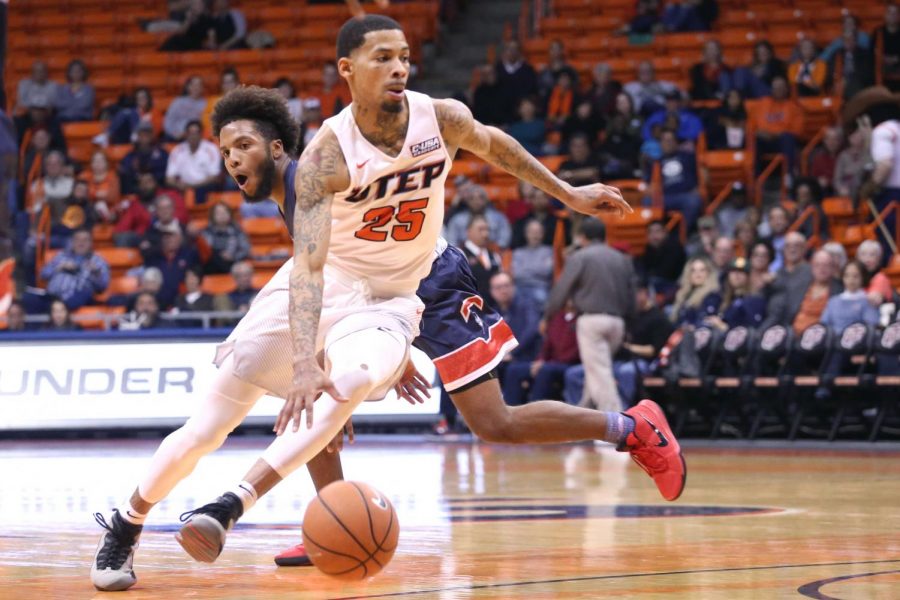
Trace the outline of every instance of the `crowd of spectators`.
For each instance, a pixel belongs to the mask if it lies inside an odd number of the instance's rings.
[[[829,127],[804,169],[800,165],[804,112],[795,98],[842,92],[847,99],[873,82],[872,38],[884,39],[885,68],[897,75],[900,53],[900,13],[890,5],[883,26],[867,36],[848,15],[842,36],[823,49],[803,38],[792,56],[778,58],[769,42],[758,42],[749,65],[733,66],[717,41],[707,41],[690,73],[688,90],[657,77],[651,60],[637,63],[633,81],[617,81],[607,63],[596,64],[587,83],[567,60],[564,43],[554,40],[542,67],[530,65],[517,41],[507,41],[496,64],[481,67],[470,101],[475,117],[504,129],[534,155],[562,154],[558,177],[573,185],[618,179],[650,179],[658,169],[665,211],[683,215],[688,235],[683,240],[664,218],[646,225],[646,247],[639,250],[607,243],[604,224],[590,218],[577,223],[560,213],[561,203],[523,182],[516,200],[499,207],[490,201],[488,188],[459,176],[443,235],[466,254],[480,294],[504,316],[521,344],[499,367],[505,398],[514,405],[548,397],[611,410],[636,402],[638,374],[650,371],[671,334],[707,326],[723,331],[740,326],[759,328],[780,324],[798,333],[819,321],[839,331],[854,321],[878,322],[880,306],[897,298],[882,269],[887,259],[884,244],[868,239],[848,258],[841,244],[813,245],[828,240],[827,226],[813,232],[811,220],[791,230],[793,218],[809,208],[825,223],[822,199],[835,194],[857,200],[876,147],[865,129]],[[231,190],[217,147],[209,139],[209,116],[216,99],[241,83],[236,69],[223,70],[217,96],[208,95],[201,76],[187,78],[182,94],[165,107],[156,107],[150,90],[143,88],[100,112],[109,125],[96,144],[130,144],[133,148],[114,166],[100,149],[83,165],[69,159],[60,123],[96,118],[97,101],[84,63],[76,59],[67,67],[65,84],[50,81],[45,63],[35,62],[31,77],[19,83],[16,104],[18,140],[22,148],[15,227],[28,291],[7,310],[7,331],[23,331],[25,313],[49,315],[49,330],[77,330],[69,313],[96,301],[111,285],[110,267],[92,247],[92,226],[111,225],[114,245],[141,252],[137,290],[108,295],[107,305],[126,307],[121,329],[154,329],[170,325],[161,315],[216,311],[245,311],[255,295],[253,251],[239,218],[279,215],[274,205],[235,208],[208,199],[211,192]],[[702,135],[711,149],[745,149],[752,130],[759,155],[784,154],[790,178],[789,201],[757,208],[740,181],[714,214],[705,214],[695,150]],[[172,20],[146,24],[151,29],[172,31],[166,50],[238,47],[247,28],[240,13],[219,0],[206,9],[203,2],[171,2]],[[333,64],[325,64],[320,88],[298,92],[287,76],[275,83],[308,142],[323,121],[351,102]],[[646,0],[626,33],[704,30],[715,16],[714,1],[683,2],[660,11],[656,2]],[[234,279],[231,291],[213,297],[203,291],[204,277],[227,275]],[[59,252],[37,272],[38,249],[44,244]],[[206,207],[206,218],[192,223],[187,199]],[[556,264],[555,240],[566,247],[566,267]],[[692,100],[718,103],[714,108],[692,109]],[[182,327],[200,326],[200,319],[178,321]],[[744,101],[751,98],[758,102],[751,115]]]

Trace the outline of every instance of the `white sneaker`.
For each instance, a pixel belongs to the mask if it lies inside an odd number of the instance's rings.
[[[95,513],[95,518],[98,524],[106,530],[101,538],[97,548],[91,570],[91,581],[97,589],[103,591],[123,591],[133,586],[137,579],[133,570],[133,562],[134,554],[139,544],[139,537],[143,526],[129,523],[120,516],[118,510],[114,509],[109,525],[101,513]]]

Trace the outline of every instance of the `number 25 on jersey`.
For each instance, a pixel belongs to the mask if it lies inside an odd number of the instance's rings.
[[[425,210],[428,204],[428,197],[400,202],[398,207],[388,206],[377,207],[366,211],[363,217],[364,225],[354,233],[356,238],[374,242],[385,242],[389,234],[397,242],[414,240],[421,232],[425,218]],[[392,226],[388,225],[393,221],[397,224]]]

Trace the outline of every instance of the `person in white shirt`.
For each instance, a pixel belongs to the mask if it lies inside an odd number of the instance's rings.
[[[197,203],[204,203],[207,193],[218,188],[221,180],[222,172],[222,160],[218,149],[216,145],[202,137],[202,124],[198,121],[191,121],[186,127],[186,141],[176,146],[170,154],[166,171],[166,185],[184,192],[190,189],[194,190]]]

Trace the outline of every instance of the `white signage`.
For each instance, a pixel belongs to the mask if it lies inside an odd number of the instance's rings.
[[[211,342],[171,341],[129,342],[106,341],[97,343],[83,342],[0,343],[0,430],[21,430],[94,427],[176,426],[192,414],[193,408],[208,390],[216,370],[212,362],[217,344]],[[376,417],[380,420],[419,418],[425,420],[439,412],[440,387],[433,387],[425,403],[412,405],[390,393],[383,401],[363,403],[354,414],[362,417]],[[259,401],[249,414],[246,423],[259,424],[273,423],[284,401],[267,395]],[[413,348],[413,359],[419,371],[430,381],[435,381],[435,367],[421,351]]]

